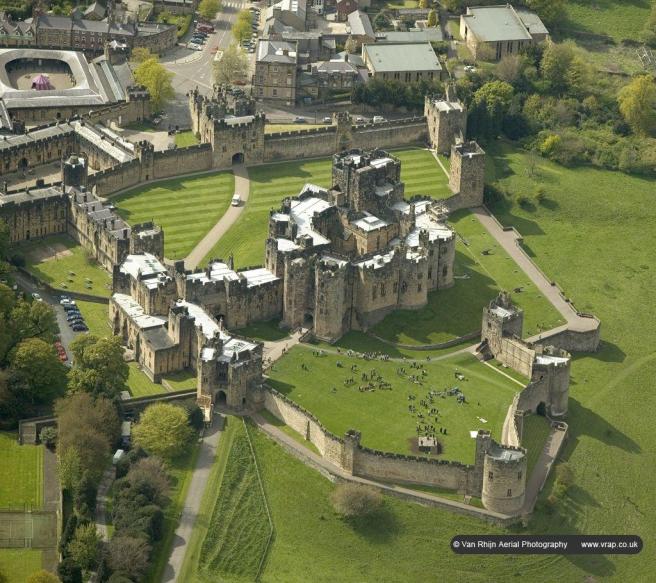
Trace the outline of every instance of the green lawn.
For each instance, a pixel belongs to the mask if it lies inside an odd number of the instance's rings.
[[[153,220],[163,228],[165,233],[165,253],[168,258],[177,259],[184,258],[214,225],[228,208],[234,191],[234,175],[230,172],[217,173],[173,179],[138,188],[113,198],[112,202],[117,205],[119,214],[131,224]]]
[[[24,583],[31,574],[41,569],[42,551],[31,549],[3,549],[0,549],[0,580],[4,583]]]
[[[276,319],[252,324],[244,328],[238,329],[234,331],[236,334],[264,341],[275,341],[280,340],[289,336],[288,331],[282,330],[279,327],[279,320]]]
[[[330,159],[292,162],[262,166],[249,169],[250,183],[250,192],[249,199],[240,217],[205,258],[205,262],[214,257],[226,258],[230,253],[234,253],[235,267],[240,268],[255,265],[262,265],[264,259],[265,243],[268,232],[268,217],[270,208],[278,208],[282,200],[288,196],[296,196],[304,184],[310,182],[326,187],[330,186],[331,178],[331,163]]]
[[[199,579],[208,581],[240,579],[250,581],[256,580],[260,564],[266,554],[271,533],[271,528],[267,514],[266,504],[257,472],[256,463],[249,444],[245,423],[235,420],[237,425],[218,493],[199,554]]]
[[[144,579],[144,583],[159,583],[162,579],[172,548],[176,529],[179,522],[182,510],[198,455],[200,449],[198,443],[194,443],[189,452],[169,465],[169,475],[172,485],[169,494],[170,502],[164,509],[164,516],[163,537],[153,548],[151,568]]]
[[[139,365],[135,362],[129,362],[129,375],[127,383],[130,392],[133,397],[139,397],[163,393],[168,391],[162,384],[154,383],[147,377],[145,373],[140,370]]]
[[[41,507],[43,503],[43,446],[19,445],[16,433],[0,432],[0,456],[2,471],[0,471],[0,507],[23,507],[23,505],[30,505],[35,508]]]
[[[624,39],[638,40],[639,36],[649,15],[651,5],[649,0],[596,0],[592,2],[588,0],[570,0],[566,3],[567,21],[564,26],[565,31],[592,33],[611,36],[617,41]]]
[[[94,260],[89,258],[86,250],[69,237],[65,235],[56,235],[43,240],[37,240],[21,244],[18,249],[25,254],[26,262],[26,268],[32,273],[55,288],[61,289],[63,292],[72,291],[107,297],[111,296],[111,276]]]
[[[527,460],[528,474],[527,479],[529,478],[536,463],[543,449],[550,431],[550,423],[546,418],[538,415],[529,415],[524,418],[521,445],[527,449]]]
[[[171,386],[171,391],[176,391],[188,389],[195,389],[197,380],[195,372],[185,370],[174,373],[171,373],[162,378]]]
[[[180,148],[186,147],[198,144],[199,140],[191,130],[183,132],[177,133],[175,135],[175,145]]]
[[[76,303],[89,329],[89,333],[101,337],[111,336],[111,331],[108,320],[108,304],[76,300]]]
[[[510,291],[521,287],[521,292],[512,294],[514,301],[525,310],[524,333],[526,337],[564,323],[563,318],[539,292],[537,288],[514,262],[481,224],[468,210],[455,212],[449,219],[459,235],[456,248],[456,259],[454,269],[456,277],[468,275],[470,279],[455,279],[454,287],[429,294],[427,306],[419,310],[396,310],[373,328],[372,332],[385,339],[406,344],[427,344],[447,341],[455,337],[480,329],[483,307],[503,289]],[[483,250],[490,251],[489,255],[483,255]]]
[[[583,575],[576,562],[551,556],[494,556],[460,556],[450,551],[449,542],[455,533],[501,534],[502,530],[476,519],[387,497],[382,510],[369,518],[345,520],[336,515],[328,498],[335,485],[291,456],[261,432],[251,432],[275,528],[275,538],[260,580],[264,583],[294,583],[371,582],[386,583],[434,581],[480,583],[506,583],[513,580],[532,581],[583,581]],[[570,575],[578,574],[578,578],[555,578],[549,567],[555,560],[570,565]]]
[[[477,361],[471,354],[459,354],[445,360],[422,363],[428,374],[421,377],[424,384],[418,385],[396,373],[400,366],[405,367],[407,375],[422,375],[419,371],[410,367],[409,363],[375,361],[370,362],[341,355],[313,356],[311,348],[300,346],[293,348],[275,364],[275,369],[270,374],[270,385],[316,415],[328,429],[338,435],[342,435],[350,428],[361,430],[363,444],[374,449],[411,454],[410,439],[417,437],[416,428],[419,413],[437,428],[444,427],[448,435],[437,434],[443,446],[442,459],[456,460],[473,464],[475,443],[469,432],[480,428],[489,429],[498,440],[508,407],[514,395],[522,387]],[[429,390],[442,391],[456,386],[461,389],[468,401],[464,404],[458,404],[455,396],[437,397],[427,409],[419,404],[422,399],[428,399]],[[359,392],[359,386],[368,384],[362,377],[363,372],[369,375],[374,368],[393,389]],[[437,420],[427,412],[432,406],[440,410]],[[453,376],[456,371],[462,372],[467,379],[461,382]],[[349,386],[344,384],[344,379],[354,377],[355,383]],[[409,404],[416,406],[416,414],[409,411]],[[351,372],[352,364],[357,364],[357,371]],[[309,370],[300,369],[304,362]],[[410,395],[417,397],[414,401],[409,400]],[[485,419],[486,423],[479,421],[478,417]],[[339,361],[344,367],[337,367]]]
[[[448,180],[444,173],[428,150],[418,148],[414,149],[394,150],[390,152],[401,160],[401,178],[405,185],[405,197],[416,195],[426,195],[433,198],[440,199],[447,198],[453,194],[448,187]]]
[[[656,439],[649,414],[656,406],[654,383],[656,376],[656,328],[650,324],[649,307],[656,304],[653,251],[656,246],[656,208],[653,204],[656,181],[592,168],[568,169],[541,159],[535,181],[525,174],[526,160],[524,153],[502,143],[486,150],[494,156],[488,168],[489,178],[514,193],[525,191],[538,183],[544,186],[548,201],[529,210],[503,202],[492,208],[503,224],[516,226],[525,237],[525,246],[543,270],[561,284],[580,310],[594,313],[602,320],[602,345],[598,354],[573,359],[568,418],[570,436],[563,456],[573,467],[577,483],[566,499],[562,511],[553,515],[538,513],[533,529],[546,532],[633,533],[642,536],[646,549],[656,546],[656,513],[651,489],[642,485],[654,483]],[[646,581],[653,578],[653,561],[644,553],[635,558],[613,556],[577,559],[555,558],[551,580],[572,580],[582,568],[599,579],[606,577],[618,581]]]

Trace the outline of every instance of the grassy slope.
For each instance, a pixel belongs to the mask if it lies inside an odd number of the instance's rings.
[[[599,354],[576,357],[572,367],[568,421],[571,434],[565,453],[575,472],[577,484],[567,505],[568,520],[540,515],[536,522],[540,529],[595,533],[636,533],[643,537],[646,549],[656,543],[654,526],[656,519],[651,489],[645,486],[653,482],[656,444],[649,413],[656,405],[656,395],[653,390],[656,373],[656,330],[645,323],[643,309],[656,303],[653,252],[656,234],[656,210],[652,204],[656,181],[588,168],[570,170],[542,160],[538,176],[547,191],[548,203],[531,212],[501,204],[493,210],[504,224],[514,224],[525,237],[525,244],[543,269],[560,283],[581,310],[595,313],[602,321],[602,345]],[[651,576],[651,563],[644,553],[639,557],[603,557],[554,560],[563,572],[570,572],[573,567],[584,567],[595,576],[612,575],[619,581],[647,581]],[[524,171],[524,155],[500,143],[496,148],[487,151],[496,155],[488,176],[515,192],[532,186]]]
[[[129,375],[127,383],[131,394],[134,397],[138,397],[162,393],[167,391],[163,385],[152,382],[139,368],[136,362],[131,362],[129,365]]]
[[[401,162],[401,178],[405,184],[405,196],[409,197],[417,194],[426,195],[438,199],[448,198],[452,194],[448,186],[448,181],[432,155],[428,150],[417,148],[415,149],[393,150],[392,152]]]
[[[532,581],[531,575],[550,581],[558,580],[546,569],[552,561],[551,557],[535,557],[518,556],[510,560],[506,556],[465,557],[454,554],[449,547],[449,541],[455,533],[498,533],[502,531],[480,521],[386,497],[384,511],[369,520],[346,521],[335,515],[328,499],[334,485],[319,474],[289,455],[261,432],[252,432],[260,469],[263,476],[276,533],[261,581],[265,583],[349,582],[443,581],[449,583],[464,581],[476,583],[508,582],[520,573],[523,581]]]
[[[409,344],[424,344],[440,342],[480,329],[482,309],[501,289],[510,290],[521,287],[523,292],[512,295],[514,299],[525,311],[524,335],[529,336],[541,329],[547,329],[565,323],[561,316],[541,294],[533,284],[494,240],[476,218],[467,211],[460,211],[451,216],[451,223],[460,236],[457,243],[454,271],[456,276],[469,275],[470,279],[456,279],[453,288],[431,293],[426,307],[417,311],[399,310],[391,314],[372,329],[374,333],[389,340]],[[491,255],[483,255],[482,250],[493,250]]]
[[[420,400],[427,399],[429,389],[442,390],[458,385],[467,398],[468,404],[457,404],[455,396],[436,398],[432,406],[438,407],[440,414],[437,421],[430,420],[436,428],[445,427],[449,434],[437,436],[444,446],[443,459],[473,463],[474,443],[468,431],[481,428],[490,430],[495,438],[499,438],[507,408],[520,386],[480,363],[469,354],[456,356],[442,361],[426,362],[423,367],[428,372],[421,387],[396,374],[399,362],[369,362],[341,355],[329,355],[319,358],[313,356],[310,349],[302,346],[294,348],[275,364],[275,370],[270,373],[270,384],[316,415],[328,429],[341,436],[349,427],[361,430],[363,444],[372,448],[411,454],[408,439],[416,437],[416,425],[418,418],[408,410],[408,395],[415,395],[417,400],[411,401],[428,422],[428,412],[420,404]],[[392,390],[378,390],[374,392],[360,392],[357,387],[368,383],[360,379],[363,372],[369,374],[374,367],[386,382],[392,383]],[[467,380],[459,381],[453,377],[456,370],[461,371]],[[421,375],[419,371],[405,364],[406,373]],[[356,380],[353,386],[344,386],[343,380],[352,377]],[[351,372],[351,364],[357,364],[357,372]],[[478,417],[486,419],[487,423],[479,422]],[[301,370],[302,362],[309,370]],[[336,367],[339,360],[344,368]]]
[[[596,0],[592,2],[588,0],[570,0],[566,3],[567,9],[567,22],[565,26],[566,30],[585,32],[612,36],[617,42],[623,39],[636,40],[643,28],[650,11],[650,0]]]
[[[108,305],[94,302],[89,302],[76,300],[76,303],[89,329],[89,333],[102,337],[111,336],[111,331],[108,321]]]
[[[41,561],[42,551],[33,549],[0,549],[0,580],[4,583],[24,583],[31,574],[41,569]]]
[[[32,273],[52,286],[60,289],[64,292],[68,290],[106,297],[111,295],[111,275],[96,263],[87,261],[87,252],[70,237],[63,235],[50,237],[44,241],[34,241],[20,245],[19,249],[26,255],[26,268]],[[44,261],[40,261],[37,254],[44,249],[53,248],[63,246],[71,253],[69,255]],[[86,278],[90,279],[91,283],[87,282]],[[73,276],[68,272],[74,272]]]
[[[13,433],[0,432],[0,455],[2,471],[0,471],[0,507],[11,506],[21,506],[26,503],[38,509],[43,503],[43,446],[19,445],[17,441],[17,435]]]
[[[111,199],[118,207],[119,214],[131,224],[153,220],[165,230],[165,253],[167,257],[174,259],[184,258],[220,218],[227,209],[234,191],[234,178],[232,173],[221,172],[202,176],[178,178],[135,189]]]
[[[237,268],[253,265],[261,265],[264,259],[265,243],[268,232],[268,217],[270,208],[278,208],[282,200],[288,196],[296,196],[305,183],[312,182],[325,187],[330,185],[331,168],[329,159],[267,165],[250,169],[250,194],[244,210],[236,224],[233,225],[206,257],[205,261],[215,257],[227,257],[230,253],[234,254],[235,264]]]
[[[522,446],[528,450],[527,457],[528,479],[543,449],[550,430],[550,424],[546,418],[538,415],[530,415],[524,418],[522,436]]]
[[[270,527],[256,467],[243,423],[237,421],[237,426],[218,494],[208,526],[207,532],[200,551],[200,577],[212,581],[219,579],[255,580],[270,534]]]

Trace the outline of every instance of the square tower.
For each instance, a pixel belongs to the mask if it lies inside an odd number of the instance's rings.
[[[449,188],[456,194],[460,194],[461,200],[460,208],[465,208],[483,205],[484,180],[485,176],[485,152],[474,140],[460,144],[453,145],[451,151]]]

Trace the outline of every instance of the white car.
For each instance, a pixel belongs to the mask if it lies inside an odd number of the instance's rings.
[[[241,205],[241,200],[240,195],[235,193],[232,198],[231,201],[231,205],[236,207]]]
[[[373,123],[381,123],[386,121],[384,117],[382,116],[374,116],[373,119]]]
[[[35,292],[31,294],[34,301],[42,302],[43,301],[42,297],[37,293]]]
[[[195,43],[191,43],[191,42],[187,44],[187,48],[193,50],[197,51],[201,51],[203,47]]]

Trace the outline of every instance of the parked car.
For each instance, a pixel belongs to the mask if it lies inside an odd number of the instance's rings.
[[[476,72],[476,67],[472,65],[465,65],[464,68],[465,71],[468,72],[472,73]]]
[[[365,119],[363,117],[359,116],[355,118],[355,123],[365,123]]]
[[[84,324],[83,323],[79,323],[72,326],[72,330],[77,332],[81,332],[88,331],[88,327]]]
[[[386,119],[382,116],[374,116],[373,119],[373,123],[381,123],[386,121]]]
[[[83,317],[79,312],[77,313],[72,313],[68,315],[67,316],[67,321],[70,322],[83,319]]]
[[[300,116],[296,116],[293,121],[293,123],[298,124],[302,124],[307,123],[306,119],[304,117]]]
[[[329,116],[325,116],[322,121],[323,121],[324,124],[332,124],[332,118]]]
[[[235,193],[232,198],[231,201],[231,206],[236,206],[234,207],[240,206],[241,202],[241,198],[239,194]]]
[[[34,291],[31,295],[34,300],[35,301],[42,302],[43,300],[39,293],[35,292]]]
[[[72,311],[79,311],[77,306],[74,301],[69,302],[63,305],[63,309],[67,312]]]
[[[196,43],[191,42],[187,44],[187,48],[188,48],[192,50],[200,51],[202,50],[202,46]]]

